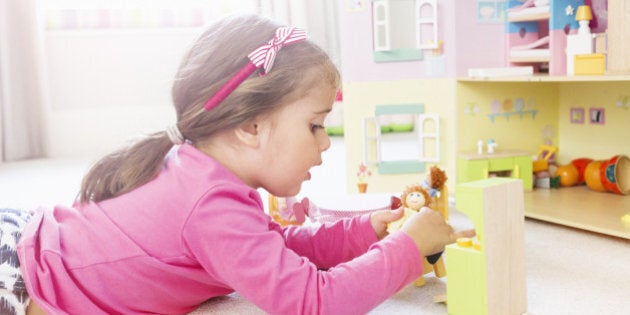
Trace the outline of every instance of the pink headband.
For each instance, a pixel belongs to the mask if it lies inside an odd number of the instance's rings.
[[[265,44],[261,46],[248,55],[250,62],[243,67],[222,86],[204,105],[206,111],[211,109],[217,105],[223,100],[241,83],[258,68],[263,67],[263,71],[261,75],[268,73],[272,68],[276,54],[283,46],[305,40],[307,37],[306,32],[302,29],[290,27],[281,27],[277,29],[273,38]]]

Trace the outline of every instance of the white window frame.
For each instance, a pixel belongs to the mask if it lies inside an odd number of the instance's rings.
[[[438,48],[438,23],[437,0],[416,0],[415,2],[416,6],[415,10],[416,24],[417,25],[416,32],[416,47],[419,49],[434,49]],[[432,37],[429,41],[425,41],[422,35],[422,31],[425,26],[432,27]],[[430,7],[432,15],[428,17],[422,17],[422,10],[425,5]]]
[[[418,143],[418,162],[426,163],[431,162],[435,163],[440,161],[440,122],[439,115],[435,114],[426,114],[420,113],[414,115],[414,131],[416,135]],[[377,116],[369,116],[363,118],[363,161],[365,161],[366,165],[377,166],[382,162],[381,153],[381,145],[382,139],[381,128]],[[429,150],[424,146],[427,139],[432,139],[434,144],[433,151]],[[433,131],[425,131],[425,126],[428,122],[432,122],[434,129]],[[435,152],[435,157],[427,156],[427,152]],[[376,152],[370,152],[372,147],[376,148]]]
[[[417,120],[415,125],[417,129],[417,135],[419,143],[419,150],[420,160],[426,162],[439,162],[440,158],[440,136],[439,132],[440,128],[439,123],[439,116],[436,114],[418,114],[416,118]],[[436,152],[436,157],[430,157],[426,156],[427,152],[431,152],[425,149],[425,143],[427,139],[433,139],[434,143],[435,143],[434,152]],[[432,121],[435,129],[433,132],[425,132],[425,125],[428,121]]]
[[[389,0],[382,0],[378,1],[373,1],[373,12],[372,17],[373,21],[373,47],[374,51],[387,51],[391,50],[390,33],[391,26],[390,24],[389,13],[390,9],[389,4]],[[379,10],[383,10],[382,19],[379,19]],[[384,38],[381,38],[379,30],[383,29]]]

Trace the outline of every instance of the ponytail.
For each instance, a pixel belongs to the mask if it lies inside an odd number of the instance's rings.
[[[162,131],[150,135],[138,141],[120,149],[102,158],[92,166],[82,181],[79,197],[79,203],[97,202],[118,196],[134,189],[149,181],[157,175],[162,167],[164,158],[173,145],[166,133]]]

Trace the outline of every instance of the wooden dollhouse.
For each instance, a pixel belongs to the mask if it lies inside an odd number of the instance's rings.
[[[423,104],[423,114],[439,116],[439,162],[432,162],[448,172],[450,191],[460,182],[458,159],[468,152],[476,152],[478,142],[493,138],[498,144],[496,153],[515,151],[534,157],[541,145],[552,145],[559,148],[557,162],[563,165],[576,158],[606,159],[618,154],[630,155],[630,142],[622,140],[624,135],[630,133],[630,71],[621,61],[629,59],[627,32],[619,31],[629,23],[623,19],[630,11],[627,5],[608,2],[610,10],[602,9],[602,0],[591,0],[594,16],[607,15],[608,41],[607,57],[609,69],[614,59],[619,71],[612,70],[604,75],[565,76],[566,61],[554,58],[551,51],[560,51],[566,36],[577,32],[578,24],[567,8],[576,9],[586,1],[549,1],[548,13],[533,21],[508,21],[508,9],[525,1],[466,1],[445,0],[437,2],[438,41],[444,42],[441,51],[423,50],[423,60],[387,62],[374,62],[371,10],[341,12],[341,51],[344,97],[344,123],[347,166],[347,191],[356,192],[354,166],[363,160],[365,147],[364,118],[374,116],[377,107],[386,104]],[[630,196],[589,191],[585,186],[555,189],[533,189],[525,194],[525,216],[630,239],[630,224],[623,223],[622,217],[630,214]],[[549,36],[549,61],[535,61],[539,66],[548,63],[550,74],[509,77],[492,77],[474,78],[466,76],[470,68],[506,67],[507,46],[528,45],[540,39],[542,33]],[[426,170],[389,174],[374,173],[371,180],[370,192],[401,191],[406,184],[418,181]],[[584,119],[581,123],[571,119],[571,112],[577,109],[589,114],[593,108],[607,113],[605,123]],[[537,25],[539,33],[528,35],[527,30],[535,26],[525,26],[523,37],[532,36],[529,41],[509,42],[505,31],[511,26],[519,33],[511,34],[520,39],[520,23]],[[429,56],[439,52],[446,71],[440,74],[427,72]],[[583,204],[566,201],[568,198],[593,200]],[[519,111],[533,115],[508,114]],[[598,29],[591,26],[594,32],[604,32]]]

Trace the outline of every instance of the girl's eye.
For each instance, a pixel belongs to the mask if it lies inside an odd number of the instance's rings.
[[[324,126],[319,124],[311,124],[311,131],[314,133],[318,131],[319,130],[323,130],[324,128]]]

